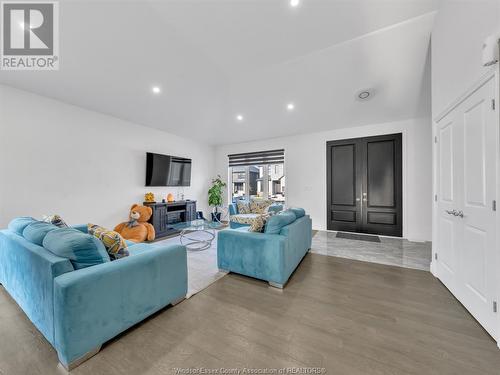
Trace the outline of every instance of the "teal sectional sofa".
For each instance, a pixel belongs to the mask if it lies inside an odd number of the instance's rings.
[[[312,237],[312,221],[303,209],[290,209],[270,217],[266,222],[264,233],[254,232],[249,232],[248,227],[222,230],[218,234],[217,250],[218,264],[219,269],[244,275],[268,281],[271,286],[283,288],[291,275],[311,247]]]
[[[187,259],[185,246],[177,245],[130,244],[128,257],[110,261],[102,244],[86,233],[86,226],[79,226],[74,229],[61,230],[42,225],[31,225],[31,230],[26,228],[35,220],[28,218],[19,218],[12,221],[8,229],[0,231],[0,283],[18,304],[34,324],[56,350],[60,361],[65,368],[71,369],[98,352],[102,344],[164,307],[184,299],[187,292]],[[72,250],[79,246],[79,251],[95,246],[97,250],[87,254],[85,259],[76,259]],[[91,266],[82,266],[85,262],[95,264]],[[59,256],[64,251],[68,257]]]

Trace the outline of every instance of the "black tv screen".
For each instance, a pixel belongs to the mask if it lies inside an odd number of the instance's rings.
[[[147,153],[146,168],[146,186],[190,186],[191,172],[191,159],[177,157],[168,155],[164,155],[152,153]]]

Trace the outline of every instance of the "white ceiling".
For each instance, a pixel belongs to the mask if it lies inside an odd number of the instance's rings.
[[[134,122],[213,144],[222,144],[410,118],[430,114],[430,72],[428,55],[430,35],[438,0],[302,0],[298,8],[289,7],[289,0],[230,0],[126,1],[80,1],[66,0],[60,2],[60,70],[50,72],[0,71],[0,82]],[[357,90],[369,87],[375,89],[375,97],[365,103],[354,100]],[[154,96],[151,92],[151,85],[162,86],[162,95]],[[297,108],[291,113],[286,110],[287,102],[293,102]],[[244,114],[244,122],[234,120],[237,113]]]

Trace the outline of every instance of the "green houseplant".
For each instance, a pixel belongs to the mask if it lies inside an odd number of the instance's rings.
[[[216,175],[218,176],[212,180],[212,185],[208,191],[208,205],[214,207],[212,214],[212,221],[220,221],[221,217],[221,213],[217,209],[222,206],[223,202],[223,189],[227,186],[225,182],[223,182],[220,175]]]

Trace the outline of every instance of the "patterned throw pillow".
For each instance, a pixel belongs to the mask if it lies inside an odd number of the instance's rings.
[[[101,241],[106,249],[109,255],[111,260],[119,259],[124,257],[129,256],[128,247],[125,241],[120,234],[114,231],[104,228],[100,226],[88,223],[88,233],[92,235]]]
[[[231,221],[236,222],[240,224],[245,224],[250,226],[249,231],[252,232],[263,232],[267,218],[269,217],[269,215],[261,214],[239,214],[231,217]]]
[[[264,214],[267,212],[267,208],[274,202],[271,200],[252,200],[250,203],[250,211],[251,213],[260,214]]]
[[[237,203],[238,213],[241,214],[250,214],[250,208],[248,202],[243,201],[239,200]]]
[[[42,221],[52,224],[60,228],[67,228],[69,227],[65,221],[59,215],[55,214],[54,215],[46,216],[43,217]]]
[[[252,232],[263,232],[263,230],[265,226],[267,215],[259,215],[255,217],[250,226],[249,231]]]

